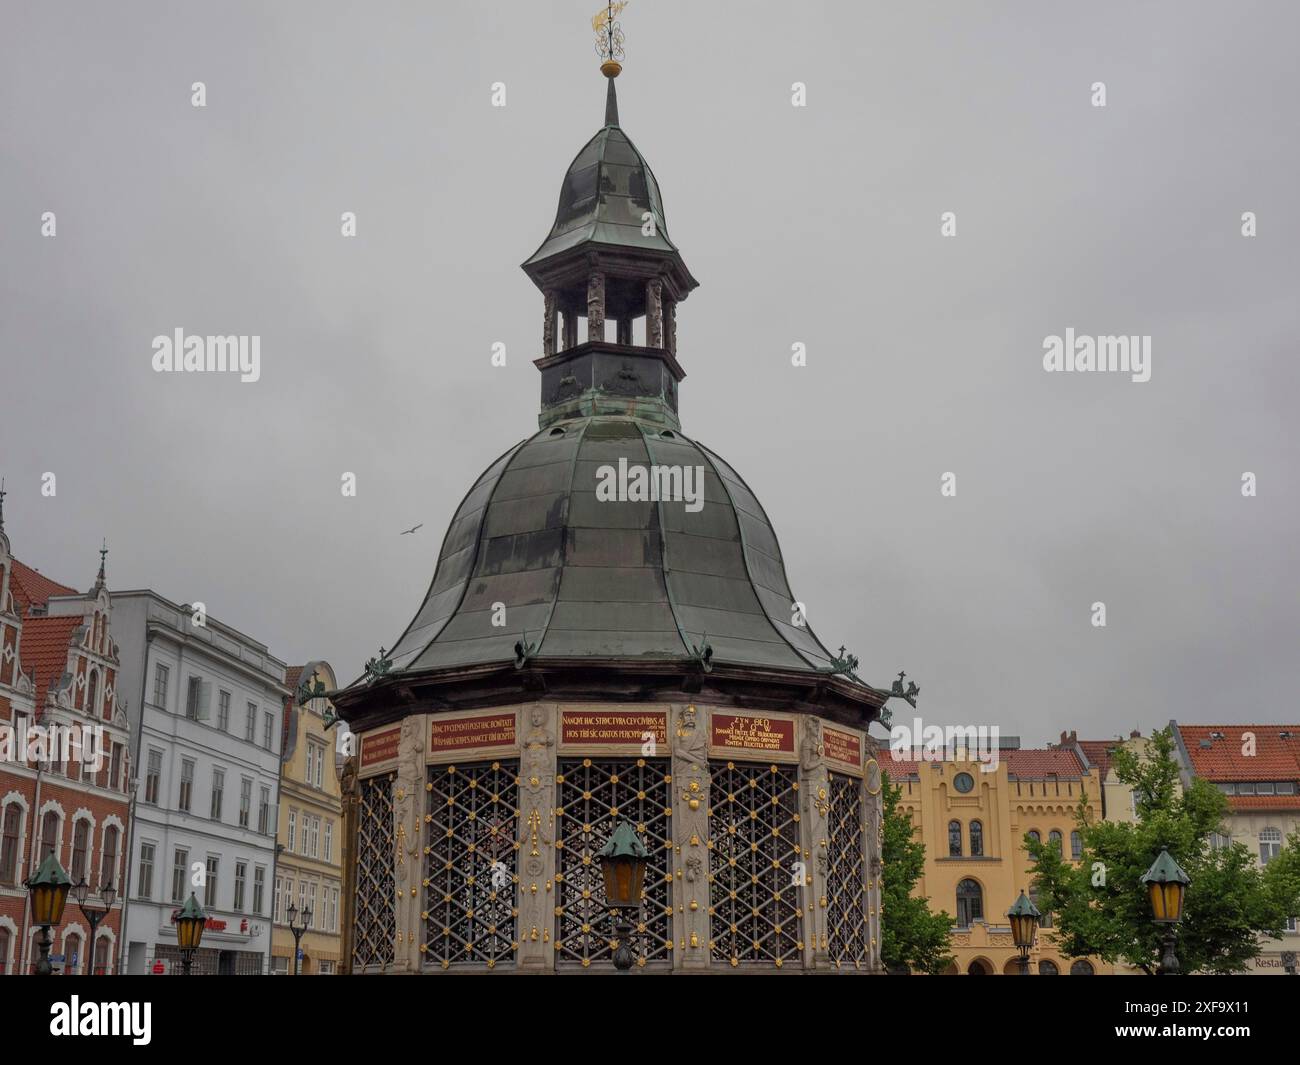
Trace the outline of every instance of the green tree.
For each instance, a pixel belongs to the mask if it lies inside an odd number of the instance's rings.
[[[886,774],[882,774],[882,819],[883,835],[882,854],[881,955],[883,964],[890,970],[906,968],[928,974],[942,973],[954,960],[948,955],[953,919],[945,912],[931,913],[928,898],[912,896],[912,889],[924,869],[925,847],[915,839],[910,814],[897,807],[902,788],[891,785]]]
[[[1220,832],[1229,807],[1226,797],[1211,783],[1199,778],[1181,789],[1172,733],[1167,729],[1153,734],[1144,758],[1121,746],[1114,753],[1112,762],[1119,780],[1133,788],[1137,818],[1133,824],[1099,821],[1081,802],[1075,818],[1084,845],[1081,862],[1065,861],[1058,845],[1026,839],[1042,908],[1053,912],[1060,948],[1072,957],[1098,956],[1109,962],[1126,961],[1154,974],[1161,958],[1164,928],[1152,922],[1149,898],[1140,878],[1165,846],[1191,878],[1178,931],[1176,952],[1183,972],[1229,973],[1242,971],[1259,950],[1259,937],[1281,938],[1287,915],[1300,912],[1300,840],[1294,832],[1280,855],[1261,870],[1246,847],[1238,842],[1218,849],[1210,846],[1210,834]]]

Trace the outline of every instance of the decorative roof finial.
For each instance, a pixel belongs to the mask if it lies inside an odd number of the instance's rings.
[[[3,514],[3,504],[6,493],[7,494],[4,488],[4,479],[0,477],[0,532],[3,532],[4,525]]]
[[[106,578],[105,569],[105,562],[108,551],[105,538],[102,543],[100,551],[101,560],[97,578],[96,589],[102,587],[105,583]]]
[[[625,58],[623,32],[617,18],[627,6],[628,0],[607,0],[606,9],[597,13],[592,19],[592,28],[596,35],[596,51],[604,61],[600,68],[603,74],[612,81],[622,70],[620,60]]]

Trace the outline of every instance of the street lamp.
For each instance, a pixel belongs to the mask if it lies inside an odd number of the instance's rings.
[[[93,974],[95,936],[97,926],[111,909],[116,898],[116,894],[111,881],[100,890],[100,897],[102,901],[102,908],[95,904],[88,905],[89,886],[83,874],[80,881],[70,889],[90,926],[89,938],[90,942],[89,964],[87,968],[87,974]]]
[[[1160,854],[1140,880],[1148,889],[1155,923],[1165,925],[1164,953],[1158,971],[1158,975],[1174,975],[1180,972],[1179,962],[1174,952],[1176,927],[1182,916],[1185,891],[1191,880],[1166,849],[1162,847]]]
[[[40,957],[35,970],[35,975],[52,975],[52,968],[48,959],[51,944],[50,927],[61,921],[71,881],[51,851],[33,875],[24,881],[24,886],[28,889],[34,923],[41,929]]]
[[[633,826],[627,820],[621,820],[598,856],[604,881],[607,906],[611,909],[618,943],[613,958],[616,969],[623,971],[631,968],[633,961],[630,940],[633,929],[632,915],[640,906],[647,862],[648,852]]]
[[[1018,898],[1006,915],[1010,920],[1014,944],[1020,953],[1020,975],[1029,975],[1029,953],[1034,944],[1041,914],[1035,905],[1022,890]]]
[[[183,975],[190,975],[193,957],[199,947],[207,917],[192,891],[189,897],[176,920],[178,944],[182,953]]]
[[[311,906],[306,907],[302,912],[303,922],[301,926],[295,925],[295,919],[299,911],[291,902],[288,907],[289,929],[294,937],[294,964],[293,975],[299,975],[299,945],[301,937],[310,926],[312,915]]]

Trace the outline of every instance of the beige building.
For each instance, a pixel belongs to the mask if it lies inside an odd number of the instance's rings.
[[[1079,740],[1075,731],[1061,733],[1060,747],[1074,752],[1081,762],[1095,774],[1100,784],[1103,820],[1133,824],[1137,819],[1133,789],[1119,780],[1112,761],[1114,752],[1119,748],[1125,748],[1141,759],[1146,756],[1148,741],[1136,728],[1128,737],[1109,740]]]
[[[325,711],[332,706],[323,696],[299,703],[299,689],[330,691],[338,685],[333,671],[327,662],[318,661],[287,669],[286,684],[295,694],[284,707],[284,739],[278,816],[277,857],[273,901],[272,974],[294,973],[294,937],[290,927],[290,906],[294,907],[293,922],[301,927],[307,909],[312,915],[300,944],[300,974],[331,974],[337,972],[341,954],[341,926],[342,848],[340,787],[335,765],[336,729],[326,729]]]

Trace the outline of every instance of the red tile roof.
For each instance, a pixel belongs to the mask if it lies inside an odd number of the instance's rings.
[[[1300,781],[1300,724],[1272,724],[1268,725],[1230,725],[1178,726],[1184,746],[1187,750],[1195,774],[1213,782],[1252,781]],[[1254,733],[1254,754],[1242,753],[1246,743],[1244,733]],[[1281,732],[1290,732],[1290,739],[1280,737]],[[1201,747],[1202,741],[1208,741],[1208,747]],[[1215,732],[1223,738],[1214,738]]]
[[[1108,773],[1110,766],[1110,756],[1112,751],[1122,745],[1123,741],[1117,740],[1087,741],[1077,741],[1091,765],[1096,767],[1099,777],[1104,778]]]
[[[890,751],[885,751],[880,761],[882,771],[887,774],[893,783],[908,777],[919,777],[919,763],[915,761],[897,761],[893,759]]]
[[[1050,775],[1066,778],[1079,778],[1082,772],[1082,765],[1074,751],[1058,748],[1026,749],[1002,751],[999,756],[1007,763],[1009,775],[1026,779],[1033,778],[1043,778]]]
[[[1271,796],[1228,796],[1229,806],[1235,810],[1256,810],[1275,809],[1300,810],[1300,796],[1295,795]]]
[[[80,615],[28,618],[23,623],[20,641],[20,654],[24,671],[33,678],[36,691],[36,713],[39,718],[49,686],[61,679],[66,667],[68,652],[73,632],[84,621]]]
[[[80,594],[78,590],[51,580],[14,557],[10,585],[20,614],[26,614],[31,606],[43,607],[51,595]]]
[[[291,666],[286,668],[285,686],[296,694],[302,672],[305,668],[305,664],[300,666]]]

